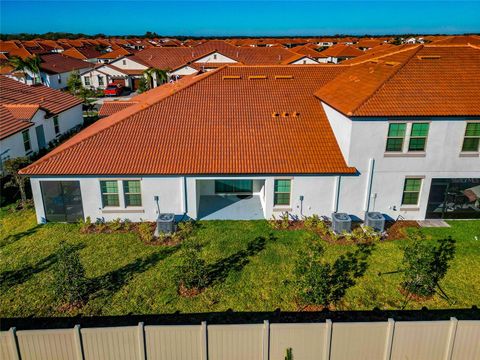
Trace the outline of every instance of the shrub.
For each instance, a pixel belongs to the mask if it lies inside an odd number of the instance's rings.
[[[285,360],[291,360],[295,359],[293,357],[293,352],[292,348],[288,348],[287,347],[286,352]]]
[[[180,222],[178,225],[177,233],[178,235],[181,239],[185,239],[189,236],[191,235],[195,228],[195,223],[192,221],[187,221],[183,222]]]
[[[150,242],[154,240],[151,224],[147,222],[143,222],[139,224],[137,228],[140,239],[145,242]]]
[[[117,231],[121,229],[122,227],[122,223],[120,218],[117,218],[113,220],[108,224],[109,229],[113,231]]]
[[[411,237],[411,242],[405,247],[403,260],[404,268],[404,278],[401,286],[409,293],[424,297],[431,296],[436,292],[436,288],[439,287],[439,283],[445,276],[449,267],[449,262],[455,257],[455,241],[450,237],[444,239],[438,240],[436,245],[433,246],[426,242],[426,236],[420,232],[415,232]]]
[[[367,265],[366,260],[371,251],[367,246],[358,247],[355,252],[350,252],[337,258],[333,263],[327,263],[323,261],[324,249],[321,245],[317,243],[306,253],[302,254],[297,262],[295,270],[298,293],[302,302],[307,304],[320,305],[327,307],[338,302],[342,299],[349,288],[355,284],[355,279],[363,275]]]
[[[315,215],[309,216],[304,218],[304,227],[309,230],[314,231],[316,231],[319,226],[320,223],[323,222],[318,215],[314,214]]]
[[[91,230],[92,226],[92,224],[90,216],[87,216],[85,220],[81,219],[79,222],[80,230],[81,233],[87,233]]]
[[[57,261],[54,267],[54,292],[56,296],[63,304],[78,305],[84,301],[87,293],[87,281],[85,275],[85,270],[80,260],[77,250],[72,246],[65,242],[61,242],[57,255]]]
[[[200,250],[200,246],[196,244],[185,244],[182,250],[180,258],[181,262],[177,270],[177,280],[179,287],[184,287],[187,289],[195,289],[199,290],[205,288],[208,282],[208,274],[205,260],[201,259],[199,255]]]
[[[130,231],[132,228],[132,223],[129,219],[125,219],[123,223],[123,226],[126,231]]]
[[[367,226],[363,227],[359,226],[354,228],[351,233],[346,233],[342,234],[346,240],[360,244],[368,244],[380,241],[381,235],[372,228]]]

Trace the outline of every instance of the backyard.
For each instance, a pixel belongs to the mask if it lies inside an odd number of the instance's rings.
[[[12,211],[4,207],[0,213],[0,317],[53,316],[69,316],[81,313],[85,315],[112,315],[186,312],[237,311],[271,311],[277,308],[286,311],[301,310],[293,285],[295,264],[300,252],[308,247],[311,240],[307,230],[273,230],[267,221],[201,221],[191,235],[201,246],[200,255],[215,271],[215,281],[200,294],[190,297],[180,297],[175,277],[181,254],[178,246],[159,246],[143,244],[136,233],[81,234],[78,224],[58,224],[36,225],[34,210]],[[420,309],[469,308],[480,303],[480,221],[450,221],[451,228],[422,228],[430,241],[451,235],[457,242],[456,257],[441,284],[450,301],[436,295],[431,299],[420,301],[411,300],[406,304],[405,309]],[[394,272],[400,268],[405,240],[378,242],[369,258],[367,270],[336,307],[341,310],[400,309],[405,306],[405,296],[399,291],[402,273],[379,275],[379,272]],[[61,240],[66,241],[77,248],[91,284],[88,300],[82,308],[61,312],[53,291],[53,267]],[[352,249],[353,245],[325,244],[325,260],[332,260]]]

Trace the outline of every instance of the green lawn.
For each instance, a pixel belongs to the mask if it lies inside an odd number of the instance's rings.
[[[110,315],[185,312],[205,312],[232,309],[236,311],[269,311],[279,308],[285,311],[298,310],[292,283],[294,263],[299,251],[306,248],[309,242],[306,230],[286,231],[272,230],[266,221],[247,221],[243,222],[223,221],[201,222],[199,228],[193,234],[202,245],[201,255],[209,264],[216,265],[221,269],[217,283],[196,297],[184,298],[178,296],[174,276],[180,255],[177,248],[143,245],[135,234],[81,234],[76,224],[51,224],[36,226],[33,210],[12,213],[2,209],[0,215],[0,313],[2,317],[72,315],[76,313],[60,314],[52,290],[52,267],[60,240],[65,240],[77,246],[88,277],[99,284],[82,310],[84,315]],[[438,296],[423,302],[410,302],[406,309],[432,308],[465,308],[480,303],[480,221],[451,221],[451,228],[423,229],[433,239],[450,235],[457,240],[457,255],[446,277],[441,284],[453,303],[449,303]],[[378,244],[370,257],[367,271],[348,292],[338,309],[348,310],[385,309],[400,309],[404,302],[404,296],[399,293],[400,274],[378,276],[379,271],[393,271],[399,268],[404,240]],[[275,239],[266,241],[264,246],[259,246],[245,259],[245,249],[258,236],[268,237],[271,232]],[[332,259],[349,250],[350,246],[326,245],[326,257]]]

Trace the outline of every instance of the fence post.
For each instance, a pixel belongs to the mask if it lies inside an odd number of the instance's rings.
[[[324,360],[329,360],[331,355],[331,345],[332,335],[332,331],[333,325],[332,327],[332,322],[330,319],[326,319],[326,328],[325,345]]]
[[[146,344],[145,339],[144,324],[143,322],[139,322],[138,325],[138,334],[139,350],[140,360],[146,360]]]
[[[269,352],[270,334],[270,327],[269,322],[268,320],[264,320],[263,333],[263,360],[269,360]]]
[[[79,326],[78,324],[74,326],[74,337],[76,348],[77,359],[80,360],[84,360],[84,355],[83,346],[81,338],[81,333],[80,324]]]
[[[13,356],[15,360],[20,360],[20,352],[19,345],[17,339],[16,333],[16,329],[15,327],[11,327],[9,331],[10,337],[10,341],[11,349]]]
[[[384,360],[390,360],[391,356],[393,341],[395,325],[395,323],[394,319],[390,318],[388,320],[386,334],[385,353]]]
[[[450,320],[449,338],[448,338],[446,351],[445,354],[445,358],[446,360],[450,360],[452,359],[454,346],[456,335],[458,323],[458,321],[455,317],[451,317]]]
[[[201,359],[204,360],[208,360],[208,336],[207,331],[208,331],[207,327],[207,323],[206,321],[202,321],[201,324],[201,339],[202,355]]]

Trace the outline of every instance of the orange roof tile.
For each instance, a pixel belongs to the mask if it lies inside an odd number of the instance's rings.
[[[355,169],[347,166],[341,153],[332,130],[319,102],[312,94],[319,87],[333,79],[342,71],[343,66],[301,65],[283,66],[238,66],[226,67],[197,76],[187,84],[162,96],[152,97],[152,103],[144,102],[131,106],[97,122],[55,149],[37,162],[21,171],[25,174],[37,175],[92,174],[288,174],[355,173]],[[297,112],[298,116],[272,117],[272,112],[291,114]],[[251,80],[253,76],[263,75],[260,79]]]
[[[471,47],[418,45],[395,53],[352,66],[333,81],[317,91],[316,95],[323,101],[345,114],[353,116],[480,116],[480,55],[480,48]]]

